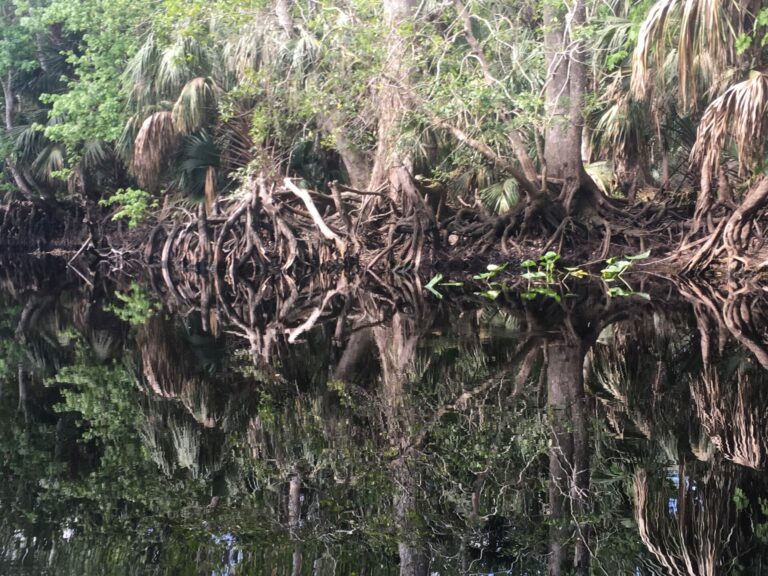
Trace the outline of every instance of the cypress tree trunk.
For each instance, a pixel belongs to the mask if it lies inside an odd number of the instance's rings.
[[[390,172],[405,168],[409,172],[413,169],[410,157],[397,152],[396,146],[400,126],[408,107],[405,101],[401,86],[407,85],[409,76],[406,61],[406,49],[405,40],[398,34],[397,27],[413,14],[416,4],[413,0],[384,0],[384,9],[386,22],[388,29],[386,40],[388,47],[381,88],[378,97],[378,105],[379,113],[377,135],[377,144],[369,187],[374,190],[390,180]]]
[[[412,399],[408,397],[405,387],[409,368],[414,360],[417,344],[422,334],[416,326],[396,313],[390,327],[378,327],[373,329],[382,367],[382,399],[389,442],[400,454],[391,464],[390,471],[395,488],[393,499],[393,514],[398,533],[398,550],[400,561],[400,576],[427,576],[429,572],[429,558],[427,546],[419,534],[414,519],[417,515],[417,495],[420,490],[414,468],[415,464],[412,450],[410,433],[417,421]]]
[[[407,60],[408,41],[399,32],[398,28],[409,18],[413,17],[416,4],[415,0],[384,0],[384,11],[388,31],[386,42],[389,47],[378,97],[378,136],[369,189],[374,190],[386,185],[389,193],[392,215],[390,219],[388,237],[392,238],[396,232],[398,219],[407,220],[408,233],[405,237],[401,234],[402,247],[399,255],[399,264],[420,268],[426,239],[431,236],[433,247],[439,243],[435,230],[435,214],[418,191],[413,172],[413,162],[409,153],[398,150],[397,143],[403,121],[411,106],[407,93],[411,72]],[[371,214],[374,207],[372,202],[363,208],[363,219]]]
[[[575,209],[574,201],[580,189],[585,188],[592,192],[597,191],[596,187],[585,171],[581,155],[582,145],[584,95],[586,90],[586,71],[583,41],[573,38],[571,31],[586,22],[586,10],[583,0],[577,0],[570,14],[565,4],[558,1],[545,3],[543,14],[544,22],[544,39],[547,74],[545,96],[545,106],[549,123],[545,135],[544,157],[548,176],[563,181],[561,199],[569,213]]]
[[[589,328],[580,336],[566,334],[547,344],[547,359],[548,407],[551,424],[551,441],[549,467],[550,480],[549,489],[550,518],[551,524],[549,538],[549,574],[554,576],[569,573],[584,575],[589,574],[590,560],[588,549],[589,527],[584,523],[589,485],[589,440],[584,391],[584,362],[587,349],[596,336]],[[567,542],[574,542],[573,556],[569,552]]]

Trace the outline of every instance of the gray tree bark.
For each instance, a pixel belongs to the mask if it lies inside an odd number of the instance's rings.
[[[391,464],[392,479],[395,485],[395,493],[393,497],[393,514],[400,538],[398,544],[401,576],[427,576],[429,572],[429,558],[426,546],[412,520],[417,513],[417,496],[420,491],[412,457],[410,431],[415,423],[416,416],[405,390],[408,368],[414,360],[417,342],[422,334],[409,322],[396,313],[389,327],[378,327],[373,329],[381,361],[383,382],[382,395],[389,443],[398,450],[399,455]]]
[[[545,56],[547,67],[547,75],[545,93],[545,107],[548,123],[545,135],[544,157],[548,176],[563,180],[563,193],[561,197],[565,202],[567,211],[571,212],[575,192],[584,185],[590,185],[594,190],[594,184],[585,171],[581,155],[582,145],[584,95],[586,90],[586,67],[583,41],[572,37],[570,31],[586,22],[586,8],[583,0],[577,0],[570,12],[563,3],[546,2],[543,10]]]
[[[584,362],[587,346],[583,341],[577,338],[565,338],[547,343],[548,408],[552,425],[549,467],[550,480],[549,489],[550,518],[552,522],[549,537],[549,574],[553,576],[570,573],[569,564],[579,574],[585,575],[589,574],[590,558],[588,551],[588,528],[580,524],[579,516],[585,513],[587,492],[589,488],[589,439],[584,403]],[[575,542],[574,554],[571,561],[567,543]]]

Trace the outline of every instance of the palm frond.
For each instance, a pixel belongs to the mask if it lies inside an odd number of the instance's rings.
[[[229,69],[239,75],[244,75],[251,71],[259,69],[264,59],[265,27],[261,21],[256,21],[243,28],[232,41],[225,42],[223,49],[224,59]]]
[[[184,87],[174,105],[172,113],[174,123],[178,132],[185,135],[205,127],[215,114],[217,102],[215,87],[211,78],[198,77],[189,81]]]
[[[253,158],[253,141],[251,133],[251,126],[247,114],[238,114],[218,126],[216,141],[217,148],[222,151],[221,165],[228,171],[247,166]]]
[[[640,99],[646,97],[650,90],[652,69],[662,72],[673,31],[679,32],[675,48],[680,102],[687,108],[695,108],[701,93],[717,93],[728,76],[728,69],[736,61],[735,38],[744,28],[749,11],[733,0],[661,0],[651,8],[640,30],[634,54],[631,87],[633,94]]]
[[[684,102],[696,100],[697,83],[694,74],[697,69],[715,75],[734,59],[734,43],[730,37],[732,32],[729,28],[730,15],[726,13],[726,7],[731,2],[718,0],[685,0],[681,21],[681,29],[678,47],[679,59],[678,65],[681,95]]]
[[[483,189],[479,192],[482,203],[488,210],[495,214],[503,214],[514,208],[518,204],[520,197],[516,180],[512,179],[508,179],[494,184]]]
[[[39,154],[45,139],[41,126],[35,124],[19,125],[9,132],[9,136],[13,139],[15,152],[17,158],[20,162],[25,164],[32,163]]]
[[[181,174],[181,186],[187,193],[197,196],[205,195],[208,197],[215,194],[216,182],[216,170],[219,166],[220,159],[218,150],[214,142],[206,131],[200,131],[185,138],[183,149],[183,158],[179,166]]]
[[[82,159],[83,167],[90,170],[97,168],[106,164],[112,156],[113,152],[111,146],[107,143],[101,140],[90,140],[85,142],[83,146]]]
[[[667,28],[671,13],[678,4],[678,0],[661,0],[652,7],[640,29],[632,61],[632,70],[631,89],[634,95],[639,98],[644,98],[648,95],[650,88],[650,75],[652,67],[649,63],[651,56],[655,52],[657,68],[661,67],[660,57],[662,52],[654,49],[667,36]]]
[[[123,81],[129,88],[129,103],[136,109],[142,108],[152,101],[156,92],[155,78],[160,58],[160,51],[155,41],[154,35],[150,34],[136,53],[129,61],[123,76]]]
[[[153,189],[157,187],[163,168],[168,164],[168,160],[172,155],[179,141],[179,135],[174,125],[172,111],[159,111],[149,116],[142,124],[135,141],[132,170],[142,187],[149,189]]]
[[[608,162],[604,161],[592,162],[594,163],[585,164],[584,168],[587,173],[592,179],[604,195],[611,195],[612,190],[616,189],[616,184],[612,170]]]
[[[161,54],[157,74],[157,83],[160,92],[166,94],[175,94],[182,88],[187,81],[195,75],[185,52],[185,44],[182,42],[177,42],[164,50]]]
[[[169,426],[173,443],[179,466],[188,470],[192,473],[193,478],[197,478],[200,472],[199,460],[200,452],[200,433],[193,424],[175,419],[170,421]]]
[[[133,152],[136,139],[143,124],[147,117],[156,112],[165,110],[164,108],[156,106],[151,106],[130,116],[126,122],[122,132],[115,145],[116,151],[119,157],[129,163],[133,156]]]
[[[748,79],[732,86],[710,104],[705,111],[697,132],[696,142],[691,154],[693,161],[701,165],[703,169],[712,172],[716,171],[720,162],[720,154],[728,139],[733,141],[737,150],[740,170],[751,167],[762,160],[765,140],[768,135],[768,119],[765,114],[768,103],[768,75],[753,70]]]
[[[202,130],[185,138],[183,150],[184,158],[180,166],[183,171],[191,171],[205,169],[209,167],[219,167],[219,153],[215,143],[206,131]]]
[[[66,160],[63,146],[56,144],[49,144],[44,146],[32,164],[32,168],[36,175],[42,178],[50,179],[53,172],[59,171],[64,168]]]
[[[301,34],[295,43],[291,55],[291,68],[302,73],[308,70],[313,64],[317,62],[320,56],[322,47],[319,41],[307,32],[306,30],[302,29]]]

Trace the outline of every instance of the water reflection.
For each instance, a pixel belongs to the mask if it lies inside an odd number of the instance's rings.
[[[765,478],[768,416],[763,293],[648,279],[642,288],[652,298],[607,298],[601,288],[584,283],[570,298],[525,300],[512,293],[491,303],[468,292],[449,303],[428,303],[417,280],[402,277],[353,279],[341,273],[316,275],[301,282],[166,274],[109,279],[69,277],[62,262],[27,260],[5,263],[0,271],[0,442],[4,482],[0,485],[2,573],[42,574],[120,574],[628,574],[760,574],[768,540],[768,486]]]

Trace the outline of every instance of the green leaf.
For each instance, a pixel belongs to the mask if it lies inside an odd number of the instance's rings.
[[[492,289],[484,292],[480,292],[476,293],[478,295],[486,298],[490,300],[496,300],[501,293],[501,291],[496,289]]]
[[[561,295],[553,289],[548,287],[536,287],[529,290],[521,293],[521,297],[527,300],[532,300],[540,295],[545,297],[554,299],[557,302],[561,302]]]
[[[627,297],[634,296],[650,301],[650,294],[643,292],[636,292],[630,289],[618,286],[613,286],[608,291],[608,295],[611,297]]]
[[[443,295],[431,286],[428,285],[424,287],[430,292],[437,298],[441,300],[443,297]]]
[[[632,266],[631,262],[627,260],[619,260],[611,264],[602,270],[601,274],[604,280],[608,281],[613,280],[619,277],[624,272]]]
[[[626,261],[627,260],[640,260],[648,258],[651,254],[651,250],[646,250],[646,251],[636,255],[625,256]]]
[[[585,277],[589,275],[589,273],[582,269],[578,267],[565,267],[565,269],[568,273],[567,276],[572,276],[577,278],[581,278]]]
[[[632,291],[619,286],[609,288],[608,293],[609,297],[623,297],[630,296],[634,294]]]
[[[737,54],[741,55],[749,49],[751,45],[753,40],[753,36],[742,33],[736,38],[735,46]]]
[[[443,279],[444,275],[442,273],[438,273],[433,276],[425,287],[429,290],[430,290],[436,286]]]
[[[535,272],[527,272],[521,275],[524,279],[530,280],[534,280],[538,279],[547,278],[547,274],[545,272],[541,271],[537,271]]]
[[[478,274],[472,277],[477,280],[489,280],[493,278],[507,267],[508,263],[503,264],[505,265],[498,266],[500,265],[491,264],[487,265],[488,272]]]

